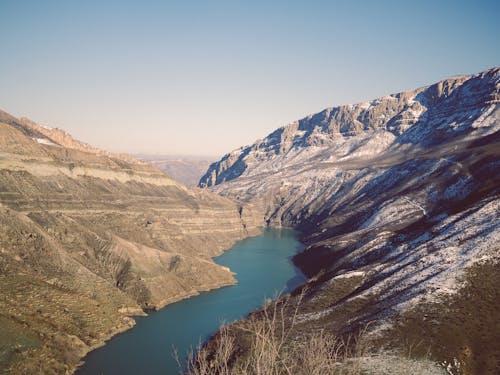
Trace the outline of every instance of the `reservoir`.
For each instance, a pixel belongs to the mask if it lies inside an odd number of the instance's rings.
[[[218,264],[229,267],[236,274],[237,284],[208,292],[170,305],[146,317],[138,317],[134,328],[109,340],[105,346],[94,351],[84,358],[85,364],[76,374],[83,375],[94,375],[161,374],[165,375],[178,374],[180,370],[173,354],[175,348],[179,354],[180,359],[183,364],[189,350],[208,339],[220,326],[222,322],[228,323],[246,317],[248,313],[262,306],[266,298],[275,298],[278,293],[287,293],[304,282],[307,278],[292,264],[291,257],[302,250],[304,246],[298,240],[298,232],[288,229],[265,229],[261,235],[240,241],[222,255],[214,259]]]

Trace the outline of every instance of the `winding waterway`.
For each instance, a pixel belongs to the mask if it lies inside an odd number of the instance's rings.
[[[160,374],[167,375],[179,373],[179,367],[172,353],[175,347],[184,362],[188,351],[207,339],[216,331],[222,322],[231,322],[242,318],[263,304],[265,298],[274,298],[277,293],[290,291],[305,281],[305,276],[291,263],[291,257],[304,248],[297,238],[297,232],[287,229],[265,229],[261,235],[238,242],[234,247],[215,259],[217,263],[228,267],[236,274],[237,284],[212,291],[172,304],[149,316],[136,318],[137,323],[134,328],[113,338],[103,347],[92,352],[84,359],[85,365],[78,371],[79,375],[95,375]]]

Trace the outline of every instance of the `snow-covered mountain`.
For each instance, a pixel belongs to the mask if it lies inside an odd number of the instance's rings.
[[[498,288],[484,292],[483,287],[494,285],[500,266],[500,111],[500,67],[474,75],[455,77],[413,91],[386,96],[369,102],[326,109],[277,130],[263,139],[225,155],[220,161],[211,165],[199,184],[223,195],[260,207],[264,221],[271,225],[292,226],[302,230],[308,249],[294,259],[311,278],[300,321],[305,330],[331,329],[337,332],[352,331],[370,321],[372,330],[385,337],[385,341],[421,341],[435,359],[449,364],[450,370],[457,372],[459,367],[467,373],[493,373],[498,359],[498,344],[489,344],[499,337],[498,324],[477,323],[499,318],[493,302],[498,296]],[[410,329],[417,322],[420,332]],[[470,296],[470,284],[476,288]]]
[[[415,90],[386,96],[369,102],[330,108],[280,128],[264,138],[249,146],[242,147],[227,154],[219,161],[212,164],[200,181],[199,186],[204,187],[214,186],[239,177],[252,177],[257,175],[282,171],[285,167],[300,165],[309,162],[337,162],[370,158],[381,153],[391,146],[411,145],[432,146],[476,130],[490,113],[485,113],[486,108],[492,109],[499,99],[498,86],[499,68],[495,68],[474,76],[462,76],[444,80],[433,85]]]

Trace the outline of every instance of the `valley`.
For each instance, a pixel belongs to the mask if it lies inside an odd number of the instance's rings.
[[[68,133],[0,112],[0,365],[6,373],[73,373],[86,354],[135,324],[131,316],[145,315],[173,303],[213,289],[236,284],[233,270],[212,260],[239,240],[257,235],[261,227],[297,229],[306,248],[292,259],[309,279],[273,304],[283,310],[283,325],[292,327],[284,346],[304,347],[308,335],[327,332],[344,339],[361,334],[367,351],[358,360],[375,375],[397,368],[404,374],[410,361],[414,372],[465,374],[495,374],[500,367],[496,340],[500,335],[496,309],[499,256],[499,164],[500,136],[498,104],[500,99],[500,69],[494,68],[475,75],[454,77],[416,90],[390,95],[368,102],[325,109],[279,129],[251,145],[234,150],[210,166],[196,188],[189,189],[150,164],[125,155],[114,154],[74,140]],[[266,316],[265,310],[258,310],[228,328],[238,345],[229,365],[239,369],[249,350],[248,325]],[[216,350],[221,333],[210,338],[206,350]],[[192,181],[197,166],[184,176]],[[208,338],[216,327],[211,325],[204,338]],[[144,158],[161,168],[161,161]]]
[[[0,0],[0,122],[0,375],[500,375],[500,48],[500,0],[450,1],[177,1],[139,0],[74,1]]]

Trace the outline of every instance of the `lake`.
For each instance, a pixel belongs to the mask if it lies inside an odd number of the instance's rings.
[[[83,375],[93,375],[162,374],[167,375],[180,373],[179,367],[173,355],[175,347],[183,362],[189,350],[196,347],[198,343],[206,341],[220,326],[222,322],[228,323],[246,317],[248,313],[262,306],[266,298],[275,298],[278,293],[287,293],[306,281],[306,277],[292,264],[291,257],[302,250],[305,246],[298,241],[298,232],[288,229],[264,229],[261,235],[240,241],[222,255],[214,259],[218,264],[229,267],[236,274],[237,284],[208,292],[170,305],[146,317],[138,317],[134,328],[109,340],[105,346],[94,351],[84,358],[85,364],[76,374]]]

